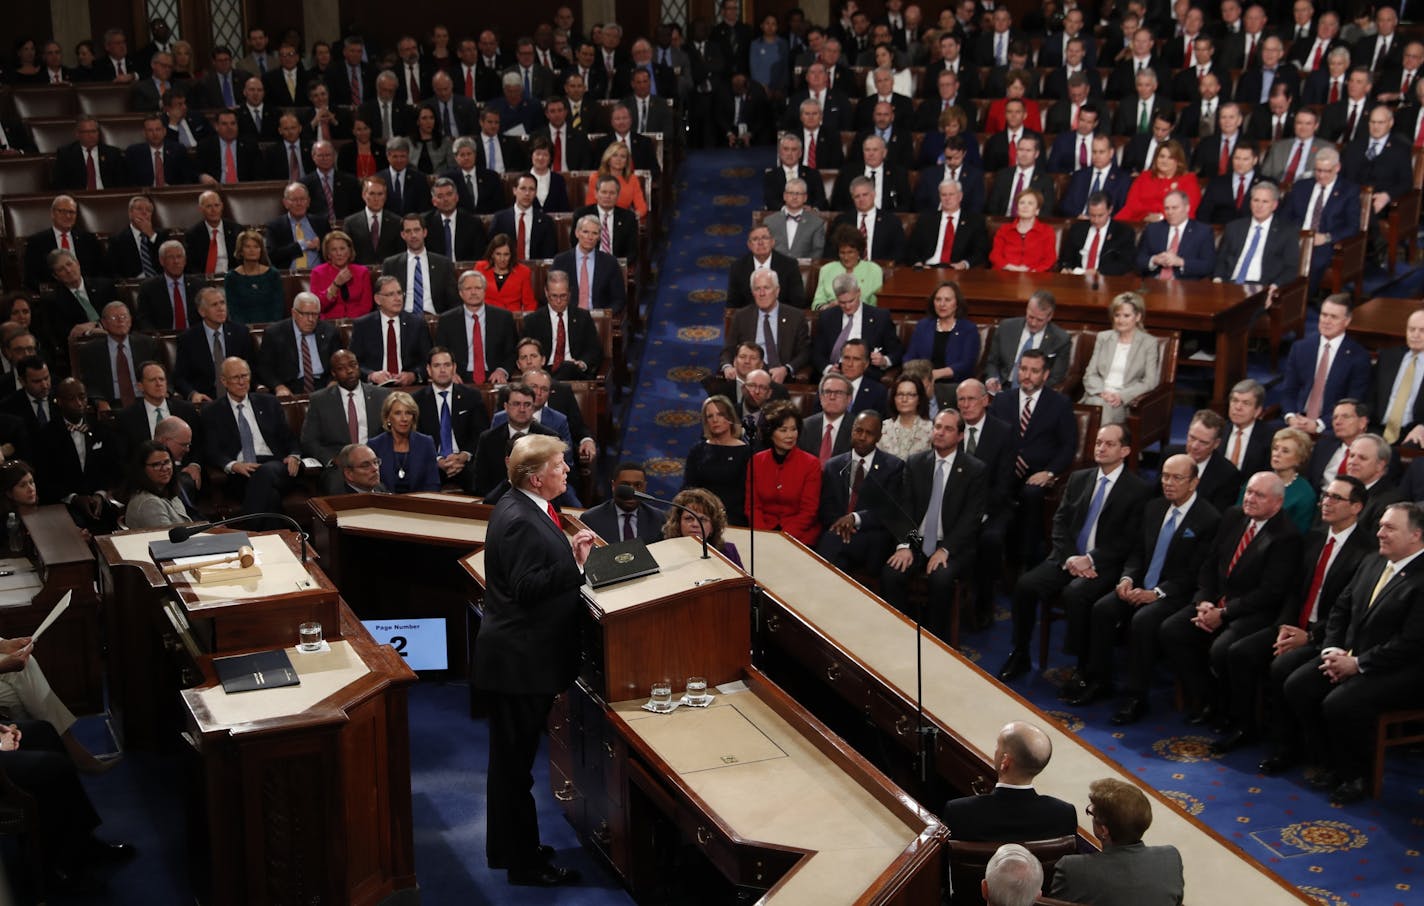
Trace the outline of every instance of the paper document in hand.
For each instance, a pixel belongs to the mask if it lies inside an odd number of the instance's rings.
[[[32,641],[37,642],[42,634],[46,629],[58,619],[67,608],[70,602],[72,595],[72,591],[68,591],[64,595],[56,604],[45,618],[41,624],[31,636]]]

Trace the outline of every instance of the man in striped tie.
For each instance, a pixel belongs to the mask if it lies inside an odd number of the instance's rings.
[[[1283,595],[1291,595],[1300,581],[1303,538],[1283,509],[1285,486],[1279,477],[1272,472],[1258,472],[1248,480],[1240,505],[1229,508],[1223,516],[1208,561],[1213,567],[1203,569],[1193,606],[1183,608],[1164,621],[1159,634],[1160,645],[1186,694],[1190,724],[1225,727],[1229,718],[1226,699],[1227,652],[1234,643],[1272,624]]]

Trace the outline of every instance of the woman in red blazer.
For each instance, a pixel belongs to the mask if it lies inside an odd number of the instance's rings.
[[[995,235],[990,255],[991,268],[1010,271],[1047,272],[1054,268],[1056,261],[1056,238],[1053,228],[1037,220],[1044,198],[1037,190],[1027,189],[1020,193],[1016,201],[1018,220],[1002,225]]]
[[[1017,99],[1023,102],[1025,109],[1024,127],[1034,132],[1041,132],[1043,121],[1037,101],[1027,96],[1030,82],[1035,76],[1025,71],[1017,70],[1006,74],[1005,97],[996,99],[989,105],[983,134],[987,136],[1006,130],[1005,107],[1009,99]]]
[[[747,479],[747,504],[752,529],[783,530],[809,547],[814,547],[820,534],[818,512],[821,484],[821,463],[817,457],[799,448],[797,444],[802,427],[802,418],[796,406],[789,401],[778,401],[765,408],[761,431],[764,449],[752,456]]]
[[[1177,140],[1171,140],[1158,147],[1152,167],[1138,175],[1133,182],[1123,206],[1114,217],[1115,220],[1153,222],[1164,218],[1163,209],[1165,198],[1170,192],[1180,190],[1187,195],[1190,207],[1189,217],[1195,217],[1202,193],[1200,184],[1195,174],[1189,171],[1185,150]]]
[[[631,152],[623,142],[613,142],[604,150],[598,170],[589,174],[586,196],[586,204],[591,205],[597,202],[597,181],[605,175],[612,175],[619,179],[621,187],[617,205],[634,211],[641,222],[647,217],[648,204],[644,196],[641,180],[633,168]]]
[[[515,262],[513,242],[507,234],[499,233],[490,240],[483,260],[476,262],[475,269],[486,277],[486,303],[511,311],[533,311],[537,307],[532,290],[532,274],[527,265]]]

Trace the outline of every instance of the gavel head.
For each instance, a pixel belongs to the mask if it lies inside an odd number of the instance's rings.
[[[237,553],[237,558],[239,563],[242,568],[247,568],[252,566],[255,562],[255,550],[250,546],[242,546]]]

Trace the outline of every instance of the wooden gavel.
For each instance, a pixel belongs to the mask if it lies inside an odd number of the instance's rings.
[[[216,566],[236,562],[243,568],[251,567],[255,562],[255,550],[250,546],[242,546],[238,551],[218,557],[198,562],[183,564],[171,564],[163,569],[163,575],[173,575],[197,569]]]

